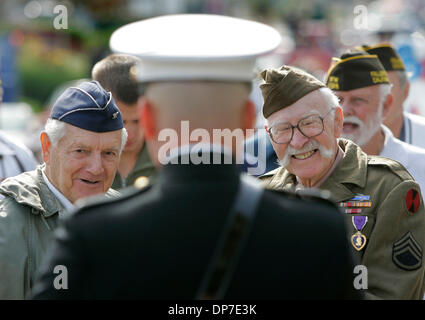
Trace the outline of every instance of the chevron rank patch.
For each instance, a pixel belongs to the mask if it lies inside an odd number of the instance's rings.
[[[398,267],[404,270],[411,271],[419,269],[422,265],[422,259],[423,255],[421,246],[419,245],[410,232],[407,232],[402,238],[393,244],[392,260]]]

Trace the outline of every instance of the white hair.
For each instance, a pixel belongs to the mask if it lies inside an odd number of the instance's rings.
[[[325,100],[326,104],[330,111],[332,108],[331,115],[334,116],[335,114],[336,108],[340,108],[339,99],[330,88],[326,87],[324,87],[317,90],[322,94],[322,95]]]
[[[66,123],[55,119],[49,118],[46,123],[44,131],[48,136],[52,145],[56,147],[61,138],[65,135],[66,127]]]
[[[409,81],[407,72],[404,70],[397,70],[396,73],[398,77],[400,86],[403,90]]]
[[[44,131],[48,136],[52,145],[56,147],[58,143],[64,136],[66,132],[66,123],[62,121],[60,121],[56,119],[49,118],[46,123]],[[124,148],[127,141],[128,135],[127,131],[124,127],[122,130],[121,145],[120,152],[122,152]]]
[[[120,152],[122,152],[124,149],[127,141],[128,135],[127,131],[124,126],[122,129],[121,146]]]
[[[380,105],[382,105],[384,104],[387,97],[391,92],[391,90],[392,84],[380,84],[379,87],[379,101]]]

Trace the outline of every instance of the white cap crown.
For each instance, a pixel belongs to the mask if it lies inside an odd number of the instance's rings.
[[[110,40],[110,48],[115,52],[130,54],[139,56],[142,60],[137,69],[137,77],[140,82],[147,82],[169,80],[211,80],[250,81],[253,77],[253,70],[256,58],[260,55],[268,53],[275,49],[281,41],[281,36],[276,30],[266,25],[256,22],[224,16],[203,14],[183,14],[181,15],[168,15],[131,23],[120,28],[113,33]]]

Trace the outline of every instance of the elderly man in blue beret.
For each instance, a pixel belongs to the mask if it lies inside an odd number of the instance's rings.
[[[0,299],[23,299],[29,295],[36,274],[57,226],[75,207],[77,200],[91,196],[103,194],[107,197],[115,197],[120,194],[110,188],[118,167],[121,152],[126,142],[127,136],[120,112],[113,99],[111,93],[105,91],[97,81],[83,82],[77,87],[70,87],[60,96],[54,105],[44,130],[40,137],[44,163],[36,169],[5,180],[0,184],[0,192],[4,197],[0,204]]]

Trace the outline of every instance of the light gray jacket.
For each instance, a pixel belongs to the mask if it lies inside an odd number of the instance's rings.
[[[36,170],[23,173],[17,176],[6,179],[0,185],[0,192],[5,198],[0,201],[0,299],[23,299],[27,297],[34,283],[35,277],[47,249],[53,237],[54,230],[65,216],[69,214],[45,183],[42,177],[42,166],[38,166]],[[111,188],[106,194],[107,197],[116,197],[120,194]]]

